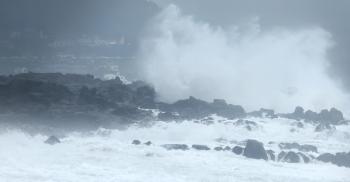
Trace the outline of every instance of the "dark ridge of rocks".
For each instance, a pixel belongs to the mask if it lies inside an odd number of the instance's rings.
[[[134,140],[133,139],[132,144],[136,145],[140,145],[141,143],[142,142],[138,140]]]
[[[232,152],[238,155],[241,155],[243,153],[244,149],[244,148],[239,146],[235,146],[232,150]]]
[[[193,148],[197,150],[210,150],[210,148],[208,146],[204,145],[193,144],[192,147]]]
[[[257,117],[265,117],[270,118],[274,119],[272,118],[276,118],[278,117],[275,113],[275,111],[271,109],[266,109],[262,108],[258,111],[254,111],[247,114],[248,116]]]
[[[249,139],[251,140],[247,140],[246,146],[244,150],[243,155],[248,158],[257,159],[262,159],[266,160],[268,159],[267,154],[264,148],[263,143],[259,142],[260,141],[253,140]]]
[[[54,127],[70,125],[79,125],[76,121],[80,121],[84,120],[88,123],[93,123],[97,128],[100,126],[111,126],[110,122],[120,122],[125,121],[129,123],[142,120],[146,120],[153,116],[151,112],[140,109],[141,107],[148,108],[152,108],[156,107],[155,100],[155,92],[153,88],[146,85],[136,84],[125,84],[118,78],[111,80],[101,80],[89,75],[68,74],[54,73],[26,73],[17,75],[3,76],[0,83],[0,110],[4,113],[12,113],[18,115],[22,114],[29,116],[26,118]],[[104,123],[97,121],[102,119]],[[61,123],[67,120],[70,122]]]
[[[227,104],[225,100],[216,99],[211,103],[198,99],[195,98],[191,96],[188,99],[180,100],[172,104],[164,104],[166,103],[159,104],[159,108],[163,111],[173,113],[178,113],[181,119],[200,119],[209,116],[213,114],[216,114],[220,116],[232,119],[234,118],[238,118],[246,116],[245,110],[240,106],[229,104]]]
[[[185,144],[164,144],[160,146],[162,146],[162,147],[168,150],[189,150],[189,147]]]
[[[318,113],[315,112],[310,110],[304,111],[305,110],[301,107],[299,106],[297,107],[296,107],[294,112],[289,114],[281,114],[282,117],[285,117],[290,119],[301,120],[305,120],[305,121],[318,123],[329,124],[337,125],[342,124],[345,122],[342,112],[338,110],[335,108],[331,108],[330,110],[324,109],[322,110]]]
[[[52,145],[54,145],[62,142],[55,136],[50,136],[44,143]]]
[[[280,149],[296,149],[300,151],[307,152],[313,152],[317,153],[318,152],[317,147],[316,147],[312,145],[304,144],[306,145],[301,145],[297,143],[293,142],[295,143],[281,143],[278,145]]]
[[[350,152],[346,153],[344,152],[340,152],[342,153],[337,153],[334,155],[335,154],[326,153],[322,154],[316,158],[318,160],[324,162],[329,163],[329,162],[341,167],[345,167],[350,168]]]

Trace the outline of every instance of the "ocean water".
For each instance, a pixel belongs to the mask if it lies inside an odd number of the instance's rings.
[[[250,131],[243,126],[234,126],[235,120],[227,120],[214,116],[214,123],[210,124],[197,123],[192,121],[186,121],[181,123],[171,122],[159,122],[147,127],[132,126],[125,130],[118,130],[100,129],[96,131],[81,133],[68,133],[60,138],[61,144],[50,145],[44,143],[48,136],[40,135],[30,135],[18,130],[8,130],[0,133],[0,182],[7,182],[142,182],[146,181],[155,182],[225,182],[237,181],[242,182],[258,181],[267,182],[293,182],[298,181],[309,182],[349,182],[350,176],[350,168],[340,167],[331,164],[314,161],[308,164],[300,163],[296,164],[249,159],[242,156],[236,155],[229,151],[198,151],[191,149],[187,151],[168,151],[161,147],[162,144],[203,144],[212,148],[216,146],[230,146],[241,145],[245,139],[256,139],[264,143],[266,149],[272,149],[278,152],[277,143],[282,142],[297,142],[301,144],[311,144],[317,146],[320,153],[327,152],[333,152],[350,151],[350,125],[338,126],[335,130],[319,132],[314,132],[314,124],[304,124],[304,128],[299,128],[295,126],[296,121],[286,119],[248,118],[259,125]],[[135,138],[143,142],[152,141],[152,146],[130,144]]]

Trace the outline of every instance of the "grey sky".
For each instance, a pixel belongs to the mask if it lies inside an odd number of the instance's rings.
[[[240,24],[255,16],[259,17],[260,23],[263,29],[268,29],[277,26],[282,26],[291,29],[295,29],[313,26],[319,26],[325,29],[331,33],[336,44],[334,48],[330,52],[330,57],[331,63],[330,74],[336,78],[340,78],[343,82],[345,87],[350,91],[350,72],[348,71],[350,67],[350,22],[348,19],[350,16],[350,1],[346,0],[259,0],[175,0],[153,0],[161,6],[165,6],[170,3],[178,5],[185,14],[191,14],[197,19],[209,22],[214,25],[227,26],[234,24]]]

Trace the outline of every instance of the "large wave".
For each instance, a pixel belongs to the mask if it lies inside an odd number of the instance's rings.
[[[142,77],[154,85],[159,94],[159,100],[170,102],[193,95],[202,99],[209,100],[216,98],[225,98],[231,103],[241,104],[249,110],[256,109],[263,107],[276,109],[281,112],[291,111],[297,104],[309,109],[318,110],[325,108],[336,107],[346,110],[348,95],[340,88],[338,84],[328,76],[327,71],[329,64],[327,53],[333,44],[332,37],[330,33],[320,27],[309,27],[297,30],[290,30],[282,28],[277,28],[269,30],[264,30],[260,27],[258,18],[254,19],[245,26],[233,26],[229,29],[213,26],[208,23],[199,21],[190,16],[183,15],[176,5],[171,5],[166,8],[152,21],[141,46],[139,57],[141,65]]]

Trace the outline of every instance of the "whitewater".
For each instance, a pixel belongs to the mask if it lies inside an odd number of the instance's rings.
[[[0,135],[0,181],[9,182],[128,182],[148,181],[153,182],[180,182],[185,181],[200,182],[213,181],[218,182],[235,181],[246,182],[250,181],[275,182],[299,181],[308,182],[349,182],[350,169],[314,160],[310,163],[287,163],[249,159],[235,154],[230,151],[200,151],[192,149],[185,151],[169,151],[160,146],[164,144],[199,144],[206,145],[213,149],[217,146],[231,146],[240,145],[245,139],[256,139],[264,143],[265,149],[280,150],[276,143],[283,142],[297,142],[301,144],[311,144],[317,147],[320,153],[350,151],[350,125],[338,125],[336,129],[319,132],[314,132],[315,125],[306,123],[302,129],[295,126],[298,121],[280,118],[247,118],[250,120],[256,122],[257,126],[249,130],[242,126],[235,125],[236,120],[229,120],[215,116],[211,116],[213,122],[199,121],[169,122],[155,122],[146,126],[134,125],[122,130],[100,129],[89,132],[77,132],[60,135],[61,143],[54,145],[45,144],[46,136],[39,134],[31,135],[19,130],[11,129],[2,131]],[[149,141],[153,142],[150,146],[131,144],[134,139],[138,139],[143,143]]]

